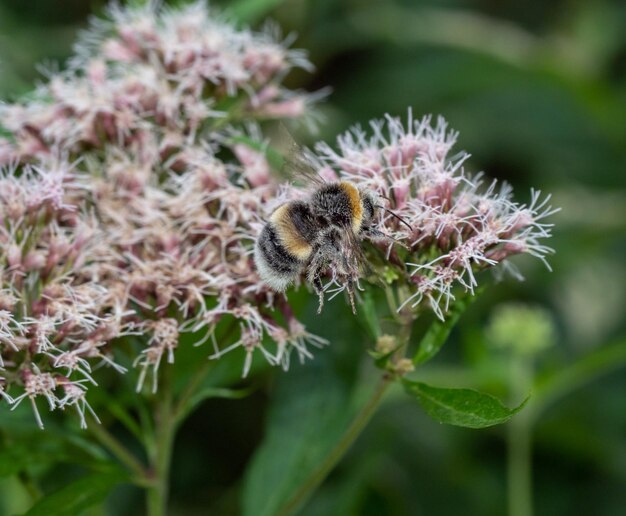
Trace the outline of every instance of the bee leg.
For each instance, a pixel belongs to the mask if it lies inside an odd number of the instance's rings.
[[[318,295],[319,300],[319,304],[317,312],[319,314],[321,313],[324,305],[324,288],[321,279],[319,270],[315,272],[313,280],[313,284],[314,288]]]
[[[349,299],[353,314],[356,315],[356,309],[354,297],[354,283],[352,279],[348,279],[347,282],[346,291],[347,289]]]
[[[308,265],[307,279],[318,295],[319,303],[317,314],[321,313],[324,305],[324,287],[321,279],[322,273],[326,266],[326,260],[325,256],[328,252],[322,244],[315,252]]]
[[[409,248],[407,245],[395,238],[385,233],[373,228],[369,228],[364,231],[364,236],[368,239],[374,242],[379,241],[384,241],[388,243],[393,243],[398,245],[408,250]]]

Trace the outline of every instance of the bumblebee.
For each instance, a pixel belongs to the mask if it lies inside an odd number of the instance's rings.
[[[255,243],[254,258],[257,270],[262,280],[276,292],[284,292],[300,275],[304,274],[319,296],[318,314],[323,308],[325,287],[322,281],[323,275],[330,269],[333,282],[339,285],[335,292],[347,291],[353,312],[355,312],[354,291],[363,270],[369,268],[361,246],[362,241],[396,241],[376,228],[378,210],[382,209],[410,228],[407,222],[379,203],[379,197],[376,193],[360,187],[349,181],[325,182],[317,172],[322,166],[307,149],[300,147],[282,126],[282,136],[289,146],[282,172],[292,179],[303,179],[314,188],[307,199],[288,202],[278,207],[271,215]]]
[[[365,261],[360,245],[361,240],[379,238],[383,235],[374,227],[377,211],[376,196],[372,192],[362,189],[347,181],[324,183],[317,179],[318,186],[308,199],[289,202],[282,205],[273,212],[256,241],[254,256],[256,266],[262,280],[277,292],[284,292],[301,274],[306,273],[307,281],[313,286],[319,297],[319,313],[323,307],[324,297],[323,275],[329,266],[345,285],[354,312],[354,289]]]

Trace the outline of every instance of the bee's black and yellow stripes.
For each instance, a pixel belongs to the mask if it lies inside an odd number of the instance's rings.
[[[255,249],[255,262],[262,279],[277,291],[283,291],[293,282],[313,258],[314,253],[322,252],[329,247],[324,247],[322,240],[339,231],[352,231],[357,236],[373,215],[374,208],[369,197],[363,196],[360,190],[350,182],[343,181],[324,185],[314,192],[308,201],[292,201],[281,206],[273,212],[257,241]],[[335,233],[327,232],[335,227]]]

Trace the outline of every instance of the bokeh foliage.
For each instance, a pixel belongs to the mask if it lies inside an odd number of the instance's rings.
[[[334,92],[320,108],[326,119],[314,137],[303,128],[298,137],[304,141],[328,139],[349,126],[384,114],[404,114],[408,104],[417,113],[441,113],[460,133],[460,146],[473,152],[471,167],[512,182],[520,193],[532,184],[552,192],[563,211],[557,216],[551,274],[530,260],[519,263],[528,279],[522,285],[508,280],[486,291],[463,316],[442,352],[416,378],[448,386],[486,389],[516,405],[522,400],[512,384],[516,352],[493,345],[495,307],[510,300],[541,307],[555,326],[553,344],[530,358],[534,379],[526,377],[526,387],[535,393],[527,408],[533,429],[535,506],[539,514],[620,514],[626,504],[626,460],[625,361],[626,235],[626,6],[620,1],[491,2],[482,0],[411,1],[407,0],[242,0],[221,3],[243,22],[260,23],[268,14],[287,32],[298,31],[298,47],[309,49],[318,71],[311,76],[293,75],[291,85],[313,90],[330,85]],[[374,346],[367,325],[337,299],[317,318],[312,296],[302,291],[291,295],[312,332],[328,337],[332,327],[333,345],[304,366],[294,366],[287,375],[260,367],[241,387],[253,391],[237,402],[210,396],[182,427],[174,452],[172,503],[173,514],[273,514],[299,473],[333,438],[369,387],[367,350]],[[506,506],[506,428],[467,431],[434,423],[398,390],[393,391],[365,433],[304,509],[302,514],[502,514]],[[43,441],[25,406],[21,417],[8,419],[0,411],[0,514],[19,514],[29,506],[28,482],[19,482],[15,475],[25,467],[43,490],[81,503],[84,497],[104,497],[112,480],[124,480],[88,438],[63,439],[68,422],[51,420]],[[61,66],[78,29],[85,27],[87,14],[101,10],[103,1],[0,1],[0,98],[11,98],[28,92],[36,79],[35,63]],[[143,510],[139,489],[121,484],[104,502],[107,514],[131,514]],[[208,389],[239,376],[240,357],[233,356],[219,365]],[[177,375],[184,375],[184,365],[205,357],[203,349],[177,354]],[[86,494],[85,465],[97,476]],[[113,431],[123,441],[129,432],[120,426]],[[112,400],[122,408],[132,401]],[[265,461],[274,468],[258,470]]]

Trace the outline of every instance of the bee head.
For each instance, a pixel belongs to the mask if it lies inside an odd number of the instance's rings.
[[[379,210],[382,210],[388,213],[393,217],[398,220],[408,228],[412,230],[411,226],[403,218],[384,206],[381,202],[381,195],[380,195],[368,190],[362,190],[360,191],[363,210],[363,215],[362,228],[369,228],[374,222],[374,220]]]

